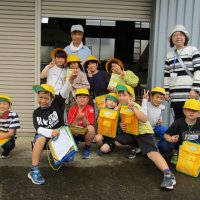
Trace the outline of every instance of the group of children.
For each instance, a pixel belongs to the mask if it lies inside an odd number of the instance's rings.
[[[82,67],[81,60],[75,55],[69,55],[62,49],[58,48],[53,50],[52,55],[52,62],[44,68],[41,74],[41,78],[47,78],[47,84],[33,85],[33,90],[37,93],[37,97],[39,106],[33,113],[33,121],[36,133],[34,137],[32,155],[32,166],[28,174],[28,178],[35,184],[44,184],[45,180],[40,173],[39,164],[42,151],[44,146],[50,138],[53,138],[59,135],[59,127],[66,125],[74,125],[81,128],[85,128],[85,134],[79,135],[74,134],[75,142],[84,141],[85,145],[82,152],[82,159],[88,159],[90,155],[92,141],[99,145],[98,155],[102,155],[113,151],[116,146],[123,146],[131,148],[131,158],[136,157],[136,146],[140,149],[142,154],[147,156],[165,174],[161,184],[161,188],[172,189],[176,183],[176,180],[163,156],[168,157],[177,154],[179,146],[183,140],[199,140],[200,130],[200,104],[198,100],[192,99],[187,100],[183,108],[185,117],[176,121],[168,128],[162,124],[162,111],[164,108],[162,104],[165,98],[165,92],[164,88],[158,87],[153,88],[150,93],[150,101],[148,101],[149,97],[149,91],[144,91],[143,101],[141,106],[135,102],[134,88],[140,79],[131,71],[125,71],[122,62],[115,58],[110,59],[106,64],[106,71],[97,69],[99,61],[93,56],[88,56]],[[20,128],[19,119],[16,113],[10,111],[12,100],[6,95],[0,95],[0,141],[7,139],[4,144],[0,144],[4,150],[1,157],[5,158],[9,156],[11,151],[15,145],[15,134],[17,129]],[[120,80],[115,88],[108,88],[109,81],[111,73],[115,73],[120,75]],[[95,98],[102,95],[106,95],[105,100],[105,105],[99,109],[95,101]],[[114,114],[112,120],[104,120],[103,112]],[[155,135],[159,137],[158,145],[155,139]],[[90,98],[92,96],[93,103],[89,106]],[[193,137],[189,137],[192,133]],[[68,116],[64,117],[65,113]],[[196,135],[194,138],[194,131]]]

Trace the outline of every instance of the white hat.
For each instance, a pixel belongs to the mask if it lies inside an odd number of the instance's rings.
[[[78,24],[76,25],[72,25],[71,28],[71,33],[75,31],[79,31],[84,33],[84,29],[83,29],[82,25]]]
[[[176,25],[170,34],[168,38],[169,42],[171,39],[172,35],[176,32],[183,32],[186,36],[189,42],[189,34],[185,27],[183,25],[179,24],[177,25]]]

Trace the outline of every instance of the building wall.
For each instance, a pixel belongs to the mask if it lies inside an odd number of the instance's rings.
[[[35,61],[36,55],[36,19],[35,6],[36,8],[35,0],[12,0],[8,1],[2,0],[0,2],[0,69],[0,93],[5,93],[9,95],[13,100],[13,104],[12,109],[17,112],[20,118],[21,122],[21,128],[19,132],[24,135],[29,134],[33,131],[32,118],[32,114],[35,104],[35,96],[32,90],[32,86],[35,82],[35,74],[37,66]]]

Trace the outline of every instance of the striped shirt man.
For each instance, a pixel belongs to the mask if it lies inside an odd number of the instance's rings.
[[[179,49],[177,52],[180,56],[188,70],[193,74],[193,78],[192,79],[181,65],[174,51],[169,52],[166,57],[164,72],[164,87],[166,91],[166,93],[170,95],[171,99],[171,107],[182,108],[184,103],[188,98],[189,94],[190,91],[193,90],[199,93],[200,91],[200,54],[196,47],[188,46],[187,46],[182,49]]]

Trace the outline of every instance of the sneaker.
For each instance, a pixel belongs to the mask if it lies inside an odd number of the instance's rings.
[[[169,173],[165,173],[164,176],[163,180],[161,184],[161,188],[166,189],[172,190],[174,187],[175,184],[176,186],[176,180],[174,175]]]
[[[84,148],[82,154],[82,158],[85,159],[89,159],[90,155],[90,149],[88,148]]]
[[[10,153],[2,152],[1,157],[2,159],[6,159],[10,157]]]
[[[99,156],[103,156],[105,154],[99,149],[97,152],[98,157]]]
[[[135,148],[133,149],[131,149],[129,154],[128,157],[130,159],[134,159],[135,158],[137,153]]]
[[[35,168],[37,169],[31,169],[28,174],[28,178],[35,184],[40,185],[45,183],[45,180],[42,176],[40,172],[39,168]]]

